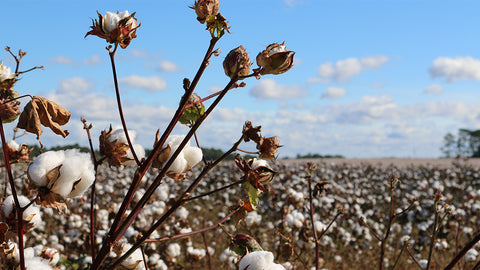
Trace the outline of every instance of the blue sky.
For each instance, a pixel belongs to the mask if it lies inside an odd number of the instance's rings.
[[[285,41],[287,48],[296,52],[294,67],[283,75],[265,75],[261,80],[249,79],[246,87],[231,91],[217,110],[198,133],[202,146],[226,149],[239,137],[244,121],[249,120],[255,125],[261,125],[263,136],[279,136],[282,147],[280,157],[294,156],[298,153],[340,154],[349,157],[439,157],[443,136],[460,128],[480,129],[480,107],[477,89],[480,85],[480,3],[472,1],[357,0],[352,1],[277,0],[221,1],[220,11],[229,21],[231,33],[224,36],[217,44],[222,54],[212,60],[196,92],[203,97],[226,85],[229,79],[223,74],[222,63],[228,51],[240,45],[244,46],[252,59],[270,43]],[[117,68],[128,127],[138,132],[137,141],[147,148],[152,146],[156,128],[163,129],[172,115],[182,92],[182,79],[193,77],[208,45],[209,37],[204,25],[198,23],[190,1],[7,1],[2,4],[3,27],[0,45],[28,51],[20,69],[44,64],[45,70],[25,74],[15,88],[21,94],[42,95],[55,101],[71,111],[73,115],[67,128],[72,132],[66,140],[45,131],[41,142],[48,146],[78,142],[87,145],[86,137],[79,119],[83,116],[94,125],[94,137],[111,124],[118,125],[119,121],[115,105],[112,76],[104,41],[94,36],[83,38],[98,10],[102,15],[109,11],[133,11],[142,25],[137,32],[138,36],[127,49],[116,52]],[[7,52],[0,52],[0,60],[13,68],[14,63]],[[35,142],[35,135],[20,137],[18,142]],[[179,127],[174,133],[186,133],[186,127]],[[253,145],[245,145],[244,149],[253,150]]]

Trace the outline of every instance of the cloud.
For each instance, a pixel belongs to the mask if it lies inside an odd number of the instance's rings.
[[[152,92],[166,89],[167,88],[167,84],[165,80],[163,78],[156,76],[145,77],[136,75],[133,75],[126,77],[118,79],[119,83],[132,88],[140,88]]]
[[[443,57],[439,57],[434,60],[432,65],[429,69],[430,76],[433,78],[437,78],[441,77],[445,78],[449,82],[454,82],[460,80],[480,80],[480,60],[470,57],[459,57],[453,58]]]
[[[162,71],[167,72],[175,72],[179,70],[178,66],[174,63],[170,61],[165,60],[161,62],[160,65],[159,69]]]
[[[389,58],[385,56],[375,56],[377,57],[355,58],[349,58],[342,60],[337,61],[336,63],[328,62],[322,64],[318,69],[319,77],[309,79],[310,82],[328,82],[331,80],[338,82],[343,82],[351,78],[359,75],[366,70],[377,69],[389,61]]]
[[[323,98],[332,99],[339,98],[345,95],[346,95],[346,90],[342,88],[334,87],[329,87],[323,92],[321,97]]]
[[[93,56],[87,59],[84,59],[82,62],[82,64],[87,65],[95,65],[103,62],[103,60],[100,56],[96,55],[93,55]]]
[[[72,77],[74,78],[64,79],[60,80],[58,84],[59,84],[59,89],[66,92],[73,93],[79,93],[94,89],[94,87],[93,83],[88,80],[88,79],[80,77]]]
[[[65,56],[56,56],[58,57],[51,58],[50,61],[57,64],[68,65],[74,65],[75,63],[75,62],[72,58]]]
[[[424,93],[428,94],[432,94],[437,95],[442,93],[443,91],[443,86],[438,84],[434,84],[429,86],[424,89]]]
[[[258,99],[267,99],[286,100],[296,98],[304,97],[309,94],[303,90],[299,85],[292,85],[290,86],[277,84],[275,80],[271,79],[264,79],[258,83],[252,88],[250,89],[249,94],[254,97]]]

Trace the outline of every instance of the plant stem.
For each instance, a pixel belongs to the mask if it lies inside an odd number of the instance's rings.
[[[320,244],[316,229],[314,217],[315,209],[314,211],[313,200],[313,191],[312,187],[313,169],[314,169],[313,164],[309,164],[308,174],[307,178],[308,182],[309,204],[309,210],[313,233],[315,241],[315,269],[319,270],[320,268]]]
[[[247,181],[244,179],[242,180],[240,180],[233,183],[217,189],[211,191],[203,194],[192,197],[185,198],[183,201],[186,202],[190,201],[207,196],[215,193],[229,188],[236,185],[241,184]]]
[[[18,247],[20,255],[20,266],[21,270],[25,270],[25,265],[24,246],[23,237],[24,233],[23,228],[23,215],[24,209],[20,206],[14,182],[11,166],[8,155],[8,147],[6,141],[3,125],[2,119],[0,119],[0,134],[2,142],[3,154],[8,178],[11,189],[12,194],[15,204],[14,208],[16,213],[17,223]]]
[[[480,241],[480,233],[478,233],[472,240],[468,242],[464,248],[455,256],[452,260],[444,269],[445,270],[449,270],[453,269],[453,268],[468,251],[469,250],[478,242]]]
[[[435,200],[434,207],[435,214],[435,218],[432,231],[432,235],[430,244],[428,256],[426,269],[429,270],[430,268],[433,251],[437,233],[437,227],[439,220],[439,215],[437,207],[438,207],[438,200]]]
[[[90,128],[87,124],[85,119],[81,118],[84,125],[84,129],[86,130],[93,164],[94,164],[95,178],[92,185],[91,190],[90,213],[90,251],[92,259],[95,258],[96,251],[95,250],[95,216],[96,218],[95,211],[95,199],[96,181],[97,171],[99,163],[98,162],[96,158],[94,149],[90,132]]]
[[[115,48],[113,51],[109,51],[109,53],[112,69],[113,76],[116,95],[117,105],[119,113],[120,118],[125,135],[129,146],[134,159],[138,167],[141,164],[134,150],[133,145],[130,138],[124,117],[121,101],[120,93],[118,83],[114,57],[118,44],[115,44]]]

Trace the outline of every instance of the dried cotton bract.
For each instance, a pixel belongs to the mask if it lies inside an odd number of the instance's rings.
[[[120,167],[130,165],[136,165],[133,155],[128,143],[125,133],[123,129],[113,129],[110,126],[109,130],[102,131],[99,139],[100,141],[100,154],[106,157],[109,164],[109,166],[113,166]],[[135,140],[136,136],[136,132],[132,130],[129,130],[128,133],[131,141],[133,145],[134,150],[138,158],[141,159],[145,156],[145,151],[143,147],[139,144],[133,144]]]
[[[272,74],[276,75],[281,74],[287,71],[292,68],[293,62],[293,57],[296,52],[286,50],[285,41],[281,44],[275,43],[271,44],[263,51],[257,55],[256,59],[257,65],[261,68],[259,72],[263,75],[268,74]]]
[[[82,153],[75,149],[61,151],[52,151],[46,152],[38,156],[34,162],[29,167],[27,173],[32,185],[38,188],[41,204],[46,207],[58,207],[60,201],[69,198],[80,197],[91,185],[95,178],[94,166],[88,153]]]

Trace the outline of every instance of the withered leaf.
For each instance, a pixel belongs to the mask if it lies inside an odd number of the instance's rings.
[[[66,124],[69,120],[71,113],[67,110],[56,103],[39,96],[34,96],[32,100],[26,105],[20,116],[17,127],[37,135],[38,141],[42,133],[42,125],[51,129],[55,133],[64,137],[65,137],[69,134],[68,130],[64,130],[59,126]]]

